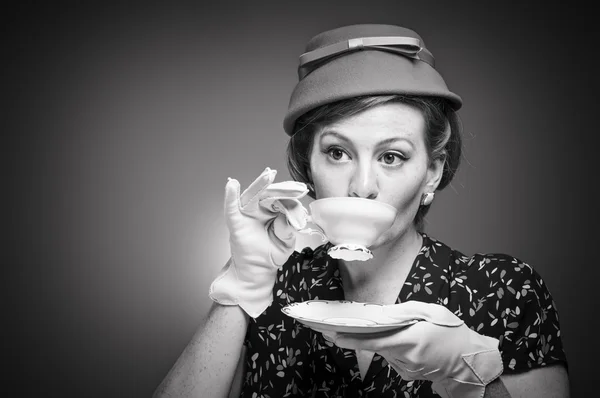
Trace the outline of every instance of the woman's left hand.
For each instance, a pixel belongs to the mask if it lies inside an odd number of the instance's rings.
[[[411,317],[420,321],[396,331],[374,334],[365,334],[325,333],[330,341],[343,348],[376,352],[386,359],[404,380],[422,379],[433,381],[432,388],[443,397],[460,398],[482,397],[487,384],[499,377],[503,369],[502,359],[498,347],[499,341],[494,338],[482,335],[469,328],[463,321],[443,306],[415,301],[408,301],[403,303],[384,307],[384,313],[391,318],[404,319]]]

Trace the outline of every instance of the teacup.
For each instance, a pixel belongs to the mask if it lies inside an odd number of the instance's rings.
[[[307,233],[317,233],[321,235],[324,241],[329,240],[333,245],[327,253],[333,258],[341,258],[347,260],[367,260],[372,258],[372,253],[368,248],[386,231],[391,227],[398,211],[392,206],[382,202],[369,199],[350,197],[332,197],[313,201],[309,205],[310,211],[309,220],[320,229],[318,230],[308,228],[301,231]]]

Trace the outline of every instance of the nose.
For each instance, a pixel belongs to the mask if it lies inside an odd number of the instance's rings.
[[[349,196],[371,199],[375,199],[379,195],[379,190],[376,172],[370,165],[360,165],[355,171],[352,177],[349,188]]]

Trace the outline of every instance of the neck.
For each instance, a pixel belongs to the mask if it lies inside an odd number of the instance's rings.
[[[366,261],[349,261],[339,260],[339,267],[347,299],[358,301],[381,302],[395,300],[422,245],[422,237],[415,229],[411,229],[394,240],[376,248],[371,248],[373,259]]]

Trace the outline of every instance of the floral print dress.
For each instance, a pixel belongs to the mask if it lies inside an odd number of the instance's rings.
[[[245,340],[247,349],[246,370],[241,397],[381,397],[437,397],[428,380],[404,381],[381,356],[376,352],[363,381],[354,351],[340,348],[325,340],[320,333],[314,331],[282,313],[281,308],[290,303],[316,299],[329,300],[344,300],[344,293],[337,262],[326,254],[331,244],[327,243],[314,249],[308,248],[293,254],[278,273],[273,292],[273,303],[258,317],[250,321]],[[499,339],[505,374],[522,371],[561,362],[566,366],[566,359],[561,339],[558,315],[555,304],[543,280],[528,264],[506,254],[478,254],[468,257],[423,233],[423,244],[399,293],[397,303],[413,300],[444,305],[476,332]]]

